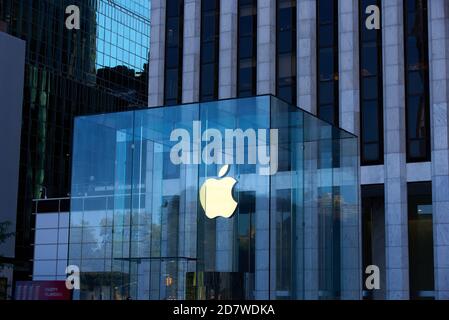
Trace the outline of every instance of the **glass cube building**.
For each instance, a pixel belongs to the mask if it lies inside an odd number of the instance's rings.
[[[358,145],[356,137],[272,96],[252,97],[77,117],[75,121],[73,156],[68,264],[80,266],[81,289],[74,294],[77,299],[249,299],[361,299],[361,268],[358,166]]]

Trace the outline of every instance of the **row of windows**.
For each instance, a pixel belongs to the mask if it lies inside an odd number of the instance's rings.
[[[428,70],[427,0],[411,0],[404,2],[406,82],[407,158],[409,162],[426,161],[430,159],[430,144]],[[368,30],[365,26],[365,21],[368,16],[364,10],[371,5],[382,7],[381,0],[359,0],[360,25],[360,99],[361,149],[362,165],[383,164],[383,115],[382,30]],[[317,69],[318,117],[335,125],[339,125],[339,109],[338,0],[318,0],[317,5]],[[296,0],[277,0],[277,20],[276,96],[296,105]],[[257,36],[257,0],[240,0],[238,8],[238,36],[237,93],[238,97],[256,95]],[[202,9],[200,101],[205,101],[218,99],[218,56],[219,2],[214,0],[207,3]],[[181,90],[174,92],[173,88],[180,89],[181,81],[179,74],[175,72],[168,72],[169,83],[178,83],[166,88],[166,94],[178,97],[174,103],[181,101]],[[166,54],[168,65],[180,63],[182,51]],[[181,35],[174,40],[177,44],[182,43]],[[166,50],[171,50],[169,43]]]
[[[429,83],[429,76],[427,12],[427,0],[410,0],[404,2],[404,39],[406,110],[406,146],[408,162],[429,161],[430,157]],[[364,27],[364,23],[360,24],[360,73],[361,147],[362,165],[383,164],[383,103],[382,80],[382,44],[381,31],[368,30]],[[361,0],[360,15],[364,16],[364,8],[373,4],[381,8],[381,0]]]
[[[409,267],[410,298],[414,299],[429,298],[434,298],[434,273],[432,199],[432,186],[431,182],[420,182],[418,183],[408,183],[407,187],[408,226]],[[362,233],[363,271],[369,265],[377,265],[381,271],[381,278],[385,280],[385,239],[386,235],[385,224],[385,191],[383,185],[367,185],[362,187],[361,193],[362,197]],[[386,299],[384,290],[381,286],[381,290],[370,291],[370,295],[366,298],[382,299]]]
[[[119,34],[130,35],[137,32],[139,34],[149,35],[149,29],[144,26],[149,23],[148,16],[138,20],[135,16],[130,17],[126,11],[116,8],[111,10],[111,14],[107,14],[107,10],[102,10],[101,7],[97,10],[97,23],[107,30],[110,31],[114,31]]]
[[[204,0],[201,7],[201,38],[200,61],[201,78],[200,85],[200,101],[210,101],[218,99],[219,25],[220,0]],[[166,17],[165,74],[165,90],[164,97],[165,105],[179,104],[182,100],[182,51],[183,35],[182,31],[183,23],[183,1],[175,0],[167,0]],[[256,90],[257,22],[257,0],[240,0],[239,5],[239,36],[237,88],[239,96],[252,96],[256,94]]]
[[[9,32],[17,36],[27,40],[27,59],[52,67],[58,70],[66,65],[70,65],[72,69],[77,69],[79,73],[86,73],[95,76],[96,57],[107,55],[111,56],[111,60],[104,56],[102,63],[97,66],[114,66],[118,64],[123,64],[141,71],[148,57],[149,39],[149,12],[142,11],[146,15],[139,18],[135,12],[127,11],[120,6],[109,4],[99,1],[95,4],[80,3],[81,21],[82,28],[75,32],[68,32],[64,25],[64,8],[59,1],[42,1],[35,5],[15,0],[2,0],[3,12],[1,18],[9,23]],[[116,54],[110,52],[118,48],[124,51],[128,50],[129,54],[123,54],[121,58],[115,60]],[[130,40],[130,45],[126,44],[125,38]]]
[[[21,153],[21,163],[26,170],[21,173],[20,179],[24,185],[30,184],[39,186],[30,197],[40,197],[39,187],[45,185],[48,190],[48,196],[55,196],[66,195],[69,191],[70,158],[67,156],[71,153],[70,145],[71,139],[72,117],[77,114],[101,111],[98,102],[108,103],[111,110],[117,105],[110,96],[102,95],[93,87],[86,91],[82,84],[71,81],[53,73],[27,65],[25,73],[26,77],[24,93],[24,102],[21,149],[27,151]]]

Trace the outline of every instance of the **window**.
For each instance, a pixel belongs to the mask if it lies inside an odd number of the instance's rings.
[[[413,299],[432,298],[434,295],[434,267],[433,244],[432,198],[432,187],[431,182],[421,182],[419,183],[408,183],[408,216],[409,258],[410,296]]]
[[[372,265],[378,266],[380,270],[380,290],[367,290],[365,282],[363,280],[364,299],[385,299],[385,216],[384,185],[365,185],[361,187],[362,211],[362,256],[363,270],[366,270],[367,266]]]
[[[178,165],[173,164],[173,163],[170,158],[170,151],[168,147],[164,146],[166,150],[163,153],[163,178],[168,180],[169,179],[178,179],[180,176],[180,166]]]
[[[237,240],[238,252],[238,268],[239,272],[254,274],[255,270],[255,223],[254,219],[255,211],[255,192],[251,191],[247,191],[239,193],[239,203],[238,219],[236,219],[236,230],[238,230]]]
[[[218,99],[218,84],[219,50],[219,14],[220,10],[219,5],[219,0],[202,0],[201,9],[201,46],[200,63],[201,67],[200,76],[200,101],[210,101]]]
[[[318,240],[318,254],[319,276],[318,283],[319,289],[322,293],[322,298],[329,298],[334,294],[340,291],[342,287],[341,279],[338,275],[339,269],[342,262],[342,248],[336,243],[340,243],[342,237],[341,232],[342,222],[339,202],[342,196],[341,190],[340,186],[324,186],[318,188],[318,233],[322,235]]]
[[[339,122],[339,111],[338,107],[339,103],[338,66],[338,0],[317,0],[317,64],[318,84],[317,88],[318,100],[318,115],[321,119],[338,126]]]
[[[237,93],[239,97],[256,96],[256,85],[257,45],[257,0],[239,0],[238,17],[238,61],[237,84]]]
[[[279,293],[283,291],[287,292],[291,295],[294,287],[293,282],[292,257],[291,252],[294,247],[292,241],[296,237],[293,220],[291,207],[292,207],[292,189],[280,189],[276,191],[276,211],[275,219],[276,237],[275,241],[276,249],[276,289]],[[287,295],[282,298],[289,298]]]
[[[277,62],[276,95],[280,98],[291,104],[296,105],[297,96],[296,91],[296,7],[296,0],[277,0]]]
[[[167,0],[166,9],[166,33],[165,56],[165,82],[164,105],[174,105],[182,103],[182,66],[183,44],[183,0]]]
[[[381,0],[362,0],[360,3],[359,13],[362,18],[359,25],[360,31],[360,105],[361,141],[361,159],[362,165],[372,165],[383,164],[383,101],[382,78],[382,34],[381,30],[368,30],[365,26],[365,21],[367,17],[365,10],[369,5],[375,5],[381,8]]]
[[[407,162],[429,161],[431,156],[430,145],[429,94],[429,71],[428,53],[427,0],[409,0],[404,2],[405,65],[406,99],[406,126],[407,148]]]

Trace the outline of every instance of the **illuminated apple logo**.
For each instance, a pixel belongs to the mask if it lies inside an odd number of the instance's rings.
[[[221,179],[207,179],[200,189],[200,203],[205,212],[206,216],[211,219],[218,217],[230,218],[234,214],[237,204],[233,197],[232,192],[234,185],[238,182],[233,178],[229,177],[223,178],[229,171],[229,165],[224,165],[220,170],[218,176]]]

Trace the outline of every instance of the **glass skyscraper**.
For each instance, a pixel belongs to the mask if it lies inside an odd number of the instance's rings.
[[[33,250],[31,245],[34,241],[32,211],[33,199],[67,197],[70,192],[70,171],[73,118],[77,115],[124,110],[146,105],[148,93],[148,69],[150,18],[150,0],[143,0],[0,0],[0,19],[3,30],[26,41],[26,59],[21,148],[19,191],[17,216],[15,280],[28,280],[33,268],[29,261],[33,258]],[[80,30],[68,30],[64,23],[68,16],[65,12],[68,5],[77,5],[80,10]]]

